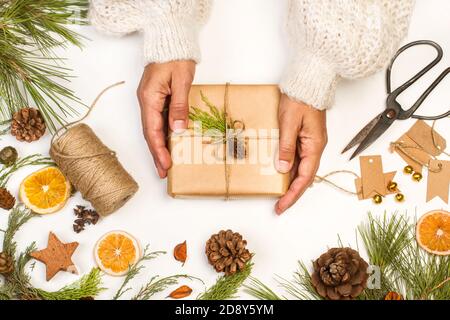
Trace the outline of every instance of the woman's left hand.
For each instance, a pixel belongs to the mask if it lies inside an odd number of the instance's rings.
[[[279,111],[280,136],[279,155],[279,159],[276,163],[276,167],[279,172],[284,173],[292,172],[293,180],[288,191],[277,203],[275,207],[276,214],[280,215],[293,205],[303,194],[308,187],[313,183],[320,164],[320,160],[324,149],[327,143],[326,112],[315,109],[303,103],[296,102],[284,94],[281,99]]]

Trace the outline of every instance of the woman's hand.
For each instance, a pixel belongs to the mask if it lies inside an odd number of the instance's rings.
[[[276,164],[277,170],[282,173],[286,173],[291,172],[294,178],[288,191],[277,203],[275,207],[276,213],[280,215],[289,208],[302,196],[305,191],[314,181],[316,173],[319,167],[322,154],[327,142],[326,117],[326,112],[315,109],[303,103],[295,102],[285,95],[282,95],[279,112],[280,134],[279,159]]]
[[[144,135],[153,158],[160,178],[165,178],[172,164],[171,157],[166,145],[166,134],[164,128],[163,110],[167,99],[170,98],[169,111],[169,125],[171,130],[177,133],[183,132],[188,127],[188,115],[189,111],[188,102],[188,96],[194,77],[196,64],[192,61],[175,61],[171,62],[158,64],[149,64],[145,69],[137,93],[141,109],[141,115]]]

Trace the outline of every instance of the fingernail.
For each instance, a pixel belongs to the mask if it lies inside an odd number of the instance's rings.
[[[290,163],[288,161],[280,160],[277,163],[277,170],[281,173],[288,173],[290,169]]]
[[[186,128],[185,127],[185,121],[181,120],[177,120],[173,122],[173,129],[174,133],[179,134],[180,134],[184,132]]]

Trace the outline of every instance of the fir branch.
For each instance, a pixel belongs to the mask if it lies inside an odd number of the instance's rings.
[[[136,295],[131,300],[149,300],[152,296],[165,290],[169,287],[178,284],[179,280],[180,279],[198,280],[204,282],[198,278],[187,275],[175,275],[162,278],[158,276],[152,277],[148,283],[142,287]]]
[[[122,284],[114,296],[112,300],[117,300],[123,296],[127,292],[131,290],[131,288],[127,286],[131,280],[132,280],[146,267],[142,263],[146,261],[151,260],[156,258],[162,254],[167,254],[163,251],[149,252],[149,245],[147,245],[144,250],[142,257],[138,260],[139,261],[130,267],[126,275]]]
[[[3,166],[0,170],[0,187],[5,187],[9,180],[12,174],[21,169],[28,166],[51,165],[55,165],[51,158],[43,156],[39,154],[35,154],[28,156],[18,160],[12,165],[8,167]]]
[[[245,285],[244,286],[245,290],[244,291],[254,297],[260,300],[268,300],[272,301],[279,300],[285,300],[279,296],[271,289],[261,281],[255,278],[251,277],[249,277],[249,283]]]
[[[84,276],[80,279],[72,284],[65,287],[55,292],[50,292],[40,289],[36,289],[36,293],[44,300],[79,300],[83,298],[94,297],[98,295],[101,291],[106,290],[101,287],[101,271],[97,268],[93,268],[90,273]]]
[[[4,233],[3,245],[2,250],[7,254],[13,258],[16,254],[16,242],[14,241],[14,237],[18,230],[27,222],[33,217],[38,216],[34,214],[29,210],[20,206],[15,206],[11,211],[8,218],[8,226]]]
[[[209,288],[196,299],[198,300],[224,300],[236,298],[236,295],[246,279],[250,276],[253,266],[253,262],[249,261],[244,269],[232,275],[228,276],[223,276],[219,277],[214,285]]]
[[[55,52],[55,48],[65,48],[69,45],[81,46],[82,37],[70,28],[70,24],[86,24],[86,14],[89,4],[89,0],[38,0],[14,0],[0,2],[0,112],[4,119],[10,119],[13,113],[21,108],[35,104],[42,114],[51,132],[56,129],[56,123],[64,124],[66,116],[78,114],[72,105],[83,105],[71,90],[62,85],[70,81],[70,70],[61,66],[62,59],[58,58]]]
[[[209,112],[204,111],[197,107],[191,107],[189,114],[189,119],[193,122],[200,122],[202,126],[202,133],[207,133],[209,136],[222,139],[226,135],[226,131],[230,128],[230,121],[224,111],[220,111],[215,105],[211,103],[207,97],[201,92],[200,92],[202,100],[209,109]]]

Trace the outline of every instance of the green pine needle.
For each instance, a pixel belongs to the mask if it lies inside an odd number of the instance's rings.
[[[175,275],[162,278],[158,276],[153,276],[146,285],[142,286],[138,293],[131,300],[148,300],[156,294],[161,292],[167,289],[168,287],[173,286],[178,284],[180,279],[197,280],[201,281],[203,284],[203,281],[195,277],[187,275]]]
[[[40,110],[51,132],[55,132],[57,124],[65,124],[66,117],[76,115],[78,106],[84,106],[76,96],[74,92],[66,87],[71,77],[71,70],[62,66],[63,60],[56,55],[55,49],[68,47],[69,45],[82,46],[82,37],[68,26],[75,24],[85,24],[89,0],[38,0],[2,0],[0,4],[0,113],[4,121],[10,119],[15,111],[27,106],[35,106]]]
[[[284,298],[279,297],[276,293],[261,281],[253,277],[249,277],[249,279],[248,283],[244,286],[245,290],[244,291],[254,297],[260,300],[267,300],[271,301],[280,300],[284,300]]]
[[[12,174],[21,169],[28,166],[52,165],[55,165],[51,158],[43,156],[39,154],[35,154],[28,156],[18,160],[12,165],[8,167],[3,166],[0,170],[0,187],[5,187],[9,180]]]
[[[253,266],[253,264],[250,260],[246,265],[244,269],[239,272],[229,276],[223,276],[219,277],[214,285],[209,288],[196,299],[198,300],[223,300],[232,299],[236,298],[236,295],[246,279],[250,276]]]

